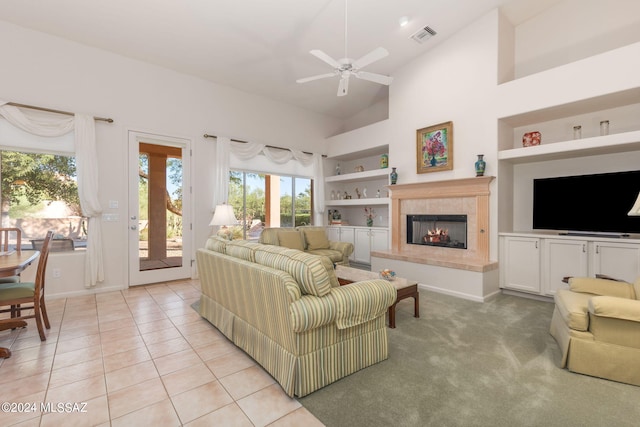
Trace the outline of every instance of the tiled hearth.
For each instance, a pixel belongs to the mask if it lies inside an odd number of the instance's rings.
[[[483,300],[489,295],[498,291],[497,262],[490,260],[489,206],[490,184],[494,177],[476,177],[451,180],[397,185],[390,186],[392,206],[392,241],[390,250],[372,252],[372,268],[393,266],[397,270],[401,269],[406,271],[405,276],[414,275],[413,279],[434,290],[454,294],[473,299]],[[467,215],[467,248],[463,249],[439,246],[416,245],[407,242],[407,215]],[[461,285],[455,285],[460,280],[466,281]],[[433,278],[433,283],[427,283]]]

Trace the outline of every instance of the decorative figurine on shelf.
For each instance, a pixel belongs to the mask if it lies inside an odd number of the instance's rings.
[[[388,168],[388,154],[384,153],[386,154],[382,154],[380,160],[380,167],[381,169]]]
[[[373,221],[375,216],[375,212],[373,208],[369,207],[365,207],[364,210],[365,212],[366,224],[369,228],[373,226]]]
[[[341,173],[340,164],[338,163],[336,164],[335,173],[336,175],[340,175]]]
[[[380,190],[378,189],[376,193],[376,198],[380,198]]]
[[[344,199],[351,199],[351,197],[345,190],[344,195]]]
[[[336,197],[335,191],[332,190],[330,196],[331,200],[334,200]]]
[[[475,164],[476,177],[480,177],[484,175],[485,170],[486,166],[486,162],[483,159],[484,154],[478,154],[477,156],[478,158]]]
[[[363,188],[362,194],[363,198],[367,198],[367,190],[366,188],[367,187]]]
[[[392,167],[392,171],[390,174],[390,180],[392,185],[395,185],[397,181],[398,175],[398,174],[396,171],[396,167]]]
[[[356,194],[358,199],[362,198],[361,197],[361,194],[358,188],[356,186],[355,191]]]

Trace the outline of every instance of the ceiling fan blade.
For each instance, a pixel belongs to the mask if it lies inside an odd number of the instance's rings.
[[[321,50],[311,50],[310,53],[315,56],[319,59],[327,63],[333,67],[334,68],[340,68],[340,64],[336,60],[332,58]]]
[[[357,60],[352,64],[354,69],[361,69],[370,64],[374,62],[387,56],[389,52],[385,49],[381,47],[375,49]]]
[[[347,77],[341,77],[338,89],[337,96],[343,96],[347,95],[348,91],[349,78]]]
[[[358,72],[354,73],[356,77],[361,79],[366,80],[385,85],[390,85],[393,80],[392,77],[374,73],[363,71]]]
[[[333,73],[329,73],[302,78],[296,80],[297,83],[304,83],[309,82],[315,80],[332,77],[333,77],[337,74],[334,71]]]

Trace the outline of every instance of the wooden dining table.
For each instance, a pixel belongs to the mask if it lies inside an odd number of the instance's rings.
[[[14,251],[0,252],[0,278],[14,276],[18,275],[30,265],[39,257],[40,253],[39,251],[31,250],[23,250],[21,251]],[[4,319],[0,321],[0,330],[13,329],[20,327],[24,327],[28,324],[23,320],[18,320]],[[7,358],[11,356],[11,352],[8,348],[0,347],[0,358]]]

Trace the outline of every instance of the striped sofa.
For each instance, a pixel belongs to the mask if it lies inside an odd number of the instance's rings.
[[[200,313],[236,345],[247,353],[268,371],[290,396],[302,397],[341,378],[388,358],[388,349],[385,313],[396,297],[396,290],[389,282],[382,280],[364,281],[340,287],[331,262],[327,257],[313,255],[297,250],[245,241],[228,241],[212,236],[204,247],[197,251],[197,262],[202,288]]]

